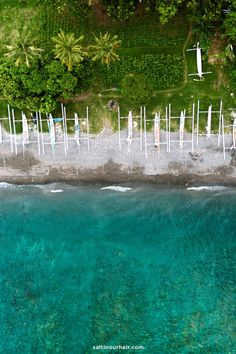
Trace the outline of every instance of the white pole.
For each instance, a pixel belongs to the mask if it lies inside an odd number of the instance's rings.
[[[222,122],[221,118],[222,114],[222,99],[220,102],[220,109],[219,118],[219,122],[218,137],[218,146],[220,146],[221,134],[221,130],[222,126],[221,128]]]
[[[12,129],[11,114],[10,107],[8,103],[7,107],[8,105],[8,115],[9,125],[10,135],[11,151],[13,154],[13,142]]]
[[[225,142],[224,127],[224,117],[222,113],[222,136],[223,150],[223,157],[225,161]]]
[[[15,153],[17,156],[17,144],[16,133],[15,118],[14,113],[14,109],[12,109],[13,126],[14,139],[15,147]]]
[[[198,99],[197,110],[197,124],[196,128],[197,132],[196,140],[196,144],[198,147],[199,139],[199,112],[200,106],[200,102]]]
[[[169,104],[169,115],[168,119],[169,123],[169,137],[168,141],[169,147],[169,154],[170,152],[170,135],[171,121],[171,104]]]
[[[42,120],[41,113],[39,110],[39,118],[40,124],[41,136],[42,148],[42,152],[44,156],[44,151],[45,153],[44,148],[44,139],[43,135]]]
[[[36,113],[36,121],[37,135],[38,148],[38,152],[39,156],[41,154],[40,149],[40,140],[39,125],[39,116],[37,111]]]
[[[121,136],[120,132],[121,134],[120,129],[120,109],[118,106],[118,136],[119,142],[118,140],[119,144],[119,150],[121,150]]]
[[[143,108],[141,105],[140,110],[140,151],[142,151],[142,108]]]
[[[88,145],[88,152],[90,149],[90,138],[89,123],[89,110],[87,105],[86,110],[86,115],[87,119],[86,117],[87,125],[87,131]]]
[[[167,154],[169,152],[168,141],[168,108],[166,105],[166,120],[165,118],[166,122],[166,142]]]
[[[192,109],[192,146],[191,150],[193,153],[194,147],[194,121],[195,109],[195,105],[193,102]]]
[[[147,160],[147,143],[146,128],[146,107],[144,107],[144,137],[145,151],[145,156]]]

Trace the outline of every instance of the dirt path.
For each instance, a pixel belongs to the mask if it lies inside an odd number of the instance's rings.
[[[93,94],[89,92],[86,92],[79,95],[76,95],[76,96],[70,99],[66,99],[60,98],[60,102],[64,103],[64,104],[72,102],[80,102],[85,100],[91,97],[92,95],[93,97]]]
[[[189,41],[192,35],[192,26],[190,22],[190,25],[189,32],[183,47],[183,51],[182,54],[183,52],[184,64],[184,84],[187,84],[188,78],[188,68],[186,54],[186,49]]]

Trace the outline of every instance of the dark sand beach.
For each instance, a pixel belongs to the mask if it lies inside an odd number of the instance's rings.
[[[222,144],[218,147],[217,136],[211,136],[209,140],[204,136],[199,138],[199,144],[192,149],[191,143],[184,143],[182,154],[178,143],[172,143],[170,153],[166,153],[166,145],[161,145],[159,149],[152,144],[147,147],[147,157],[145,154],[144,143],[140,151],[140,141],[134,139],[129,149],[124,131],[122,135],[121,147],[119,151],[118,134],[105,129],[100,134],[91,136],[89,152],[85,141],[81,143],[79,150],[74,141],[70,140],[66,156],[63,144],[57,144],[54,155],[49,142],[49,136],[45,134],[44,141],[49,143],[44,146],[44,154],[38,154],[38,147],[35,143],[23,148],[21,142],[21,136],[18,135],[17,154],[10,152],[10,143],[2,143],[0,147],[0,181],[21,184],[41,184],[55,182],[77,183],[82,182],[122,183],[127,182],[148,182],[162,184],[213,184],[236,185],[236,166],[234,150],[226,150],[225,160],[223,157]],[[231,146],[232,136],[225,136],[226,146]],[[151,143],[153,138],[150,132],[147,137]],[[177,133],[172,133],[172,141],[177,137]],[[186,136],[185,140],[190,140],[190,137]]]

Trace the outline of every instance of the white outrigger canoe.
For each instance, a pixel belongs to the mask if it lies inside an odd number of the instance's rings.
[[[211,104],[208,108],[208,115],[207,120],[206,133],[208,139],[211,135],[211,127],[212,111],[212,106]]]
[[[0,121],[0,145],[3,141],[3,137],[2,130],[2,125]]]
[[[50,136],[51,144],[53,152],[55,148],[56,139],[55,130],[55,128],[53,118],[51,114],[50,113],[48,120],[48,124]]]
[[[129,111],[128,118],[128,134],[127,141],[129,146],[131,145],[133,136],[133,124],[132,111]]]
[[[184,137],[185,121],[185,111],[181,111],[180,118],[180,145],[182,148],[183,144]]]
[[[154,122],[154,145],[155,147],[159,147],[160,145],[160,114],[156,113],[155,115]]]
[[[236,118],[234,118],[233,129],[233,148],[236,149]]]
[[[22,144],[23,146],[27,146],[29,143],[29,132],[27,119],[24,113],[22,113],[22,127],[23,139]]]
[[[198,41],[196,48],[188,49],[186,50],[189,51],[194,51],[195,49],[196,53],[197,70],[197,73],[190,74],[187,76],[197,76],[200,78],[196,81],[202,80],[204,79],[203,74],[208,74],[212,72],[203,72],[202,69],[202,63],[201,48],[199,47],[199,43]]]
[[[75,123],[74,125],[75,133],[74,138],[78,146],[80,146],[80,128],[79,121],[77,113],[74,113],[74,119]]]

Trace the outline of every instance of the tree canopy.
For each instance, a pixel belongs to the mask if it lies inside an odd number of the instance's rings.
[[[78,64],[82,62],[84,58],[87,54],[87,52],[83,47],[81,43],[83,41],[84,37],[83,35],[76,39],[74,33],[70,33],[66,34],[61,30],[59,34],[55,37],[52,38],[52,40],[55,44],[55,48],[53,50],[56,59],[57,57],[62,63],[66,65],[69,71],[71,71],[73,67],[74,64]]]
[[[177,14],[180,10],[184,9],[188,14],[192,20],[200,16],[202,20],[208,22],[214,21],[218,21],[222,19],[223,10],[235,6],[235,0],[166,0],[139,0],[139,1],[145,9],[147,11],[157,11],[159,15],[160,22],[163,24],[167,23],[173,16]],[[133,0],[128,1],[118,0],[101,0],[101,1],[107,12],[109,16],[118,18],[120,20],[127,20],[135,14],[135,7],[137,7],[137,1]],[[233,16],[232,12],[229,17],[231,20]]]
[[[41,61],[34,62],[34,63],[30,68],[25,65],[17,66],[10,62],[7,62],[0,65],[0,91],[9,102],[20,109],[24,109],[26,108],[32,111],[50,112],[55,108],[57,96],[69,97],[72,95],[78,80],[70,73],[65,69],[67,68],[58,61],[53,60],[44,66]]]
[[[211,54],[221,60],[208,61],[214,65],[221,65],[233,68],[235,73],[236,10],[236,0],[143,0],[139,1],[133,0],[65,0],[35,0],[35,2],[56,13],[56,18],[51,22],[43,19],[37,38],[38,45],[28,30],[34,28],[29,26],[26,32],[13,36],[14,30],[4,42],[5,53],[0,64],[0,91],[9,102],[20,108],[27,108],[32,110],[51,111],[55,106],[56,100],[62,97],[66,98],[96,85],[107,87],[115,85],[123,87],[122,92],[125,98],[131,102],[136,102],[142,98],[146,100],[150,97],[147,83],[144,78],[148,78],[148,82],[155,89],[161,89],[160,80],[156,86],[157,78],[161,78],[167,88],[173,85],[173,80],[181,82],[183,65],[180,56],[171,67],[158,52],[159,43],[156,39],[156,33],[151,26],[146,28],[141,26],[134,40],[132,37],[137,23],[137,29],[145,16],[145,12],[155,12],[146,18],[152,20],[156,31],[162,31],[161,25],[168,23],[177,13],[182,14],[186,24],[183,34],[187,37],[188,29],[188,19],[191,24],[191,32],[194,42],[200,41],[204,53]],[[75,20],[79,21],[81,14],[81,4],[85,5],[103,12],[95,13],[88,13],[78,26]],[[179,46],[178,41],[179,18],[172,20],[175,25],[170,43]],[[130,21],[131,39],[129,43],[129,32],[125,30],[126,25],[117,23],[119,21],[127,21],[136,14],[138,21]],[[156,56],[141,52],[151,49],[157,50]],[[71,20],[77,26],[72,28],[73,33],[66,33],[70,27]],[[117,19],[110,22],[103,10],[106,10],[108,15]],[[117,51],[121,43],[116,32],[122,39],[122,47],[119,52],[120,60]],[[171,32],[172,27],[167,25],[162,32]],[[90,29],[91,20],[95,21],[100,17],[98,22]],[[98,33],[108,27],[110,33]],[[99,21],[108,21],[103,28]],[[64,14],[68,14],[66,25],[64,23]],[[86,48],[83,43],[84,35],[85,35]],[[136,51],[141,55],[135,56]],[[150,49],[151,44],[156,47]],[[168,67],[168,74],[164,69]],[[77,18],[74,14],[78,11]],[[40,31],[45,35],[45,40]],[[46,24],[52,24],[52,28]],[[39,46],[43,47],[44,51]]]
[[[225,32],[229,39],[233,41],[235,41],[236,39],[236,0],[231,0],[231,5],[225,19],[224,24]]]
[[[26,64],[29,68],[32,61],[33,62],[36,57],[41,55],[42,51],[44,50],[35,46],[34,47],[35,40],[32,38],[30,33],[22,33],[22,34],[17,32],[12,43],[8,45],[4,45],[4,48],[6,52],[4,55],[7,58],[14,61],[17,66],[21,64]]]
[[[121,41],[119,40],[117,35],[112,36],[107,32],[104,34],[100,34],[99,38],[95,36],[95,43],[94,45],[90,45],[89,48],[92,58],[92,60],[96,61],[96,60],[100,61],[104,64],[108,64],[113,61],[118,60],[119,60],[119,58],[116,52],[116,51],[120,45]]]

